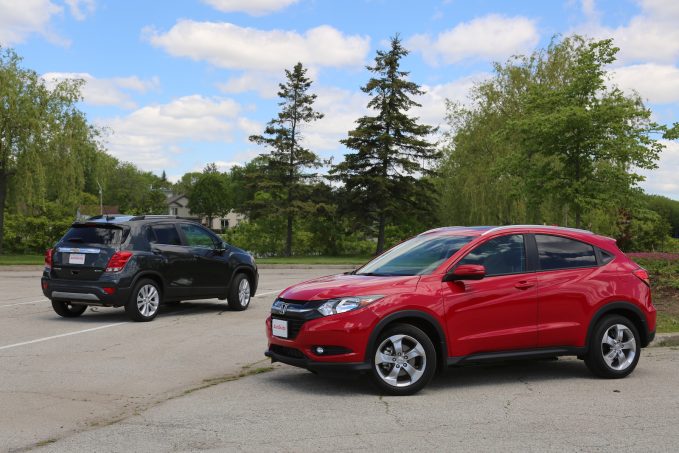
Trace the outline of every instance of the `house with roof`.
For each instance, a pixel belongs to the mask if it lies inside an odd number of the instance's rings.
[[[231,210],[226,216],[220,217],[216,217],[212,219],[212,224],[208,226],[208,220],[205,216],[203,218],[191,213],[189,205],[189,199],[187,195],[183,194],[177,195],[169,195],[166,201],[169,215],[175,215],[179,217],[197,221],[213,230],[222,232],[228,229],[235,227],[246,218],[243,214]]]

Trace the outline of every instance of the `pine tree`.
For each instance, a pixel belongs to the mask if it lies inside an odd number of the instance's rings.
[[[324,116],[313,109],[313,104],[317,96],[308,92],[312,82],[306,75],[307,71],[301,63],[297,63],[292,70],[285,70],[286,82],[279,85],[280,111],[267,125],[263,134],[250,136],[250,141],[268,147],[270,152],[261,155],[266,163],[261,183],[262,188],[272,193],[271,207],[287,219],[285,255],[289,257],[292,253],[293,224],[295,217],[308,209],[304,195],[305,181],[316,177],[316,173],[308,173],[307,169],[320,167],[323,163],[316,154],[301,145],[302,137],[301,131],[304,125],[320,119]],[[278,195],[282,195],[280,200]]]
[[[391,39],[390,51],[378,51],[374,65],[366,68],[375,74],[361,90],[373,97],[368,104],[369,108],[376,111],[376,116],[364,116],[357,120],[357,126],[341,143],[355,152],[346,154],[345,160],[330,170],[333,178],[344,183],[348,209],[357,219],[370,228],[377,227],[377,255],[383,251],[385,244],[385,227],[388,222],[396,221],[404,215],[425,215],[432,212],[432,199],[433,186],[426,177],[434,173],[429,164],[441,158],[441,153],[426,138],[436,130],[430,126],[419,124],[419,118],[408,116],[410,108],[421,106],[412,98],[423,94],[420,86],[408,79],[409,72],[400,70],[401,59],[409,54],[397,36]]]

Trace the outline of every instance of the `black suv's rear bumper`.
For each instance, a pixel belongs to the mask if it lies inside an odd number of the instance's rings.
[[[84,303],[91,305],[113,306],[117,307],[125,305],[129,299],[131,288],[120,287],[112,282],[101,282],[85,281],[53,279],[42,277],[41,282],[43,293],[46,297],[52,300],[60,300]],[[103,288],[113,288],[113,294],[108,294]]]

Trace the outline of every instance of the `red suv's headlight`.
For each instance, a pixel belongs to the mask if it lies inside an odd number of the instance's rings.
[[[354,296],[332,299],[325,302],[320,306],[317,309],[322,315],[327,316],[346,312],[358,309],[366,306],[384,297],[383,295],[373,295],[371,296]]]

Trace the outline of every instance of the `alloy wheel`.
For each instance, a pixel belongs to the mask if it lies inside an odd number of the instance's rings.
[[[380,378],[386,383],[395,387],[405,387],[415,384],[424,374],[427,363],[426,353],[424,347],[414,338],[408,335],[396,334],[388,337],[381,343],[377,349],[375,356],[375,367]]]
[[[636,341],[633,332],[626,326],[622,324],[614,324],[605,331],[601,343],[601,350],[605,363],[612,369],[618,371],[622,371],[628,368],[634,361],[637,351]]]
[[[238,292],[238,296],[240,304],[244,307],[248,305],[250,301],[251,296],[250,291],[250,287],[249,282],[247,278],[243,278],[239,283]]]
[[[139,312],[146,317],[153,316],[158,309],[159,303],[159,293],[155,286],[148,284],[141,287],[138,292],[136,301]]]

